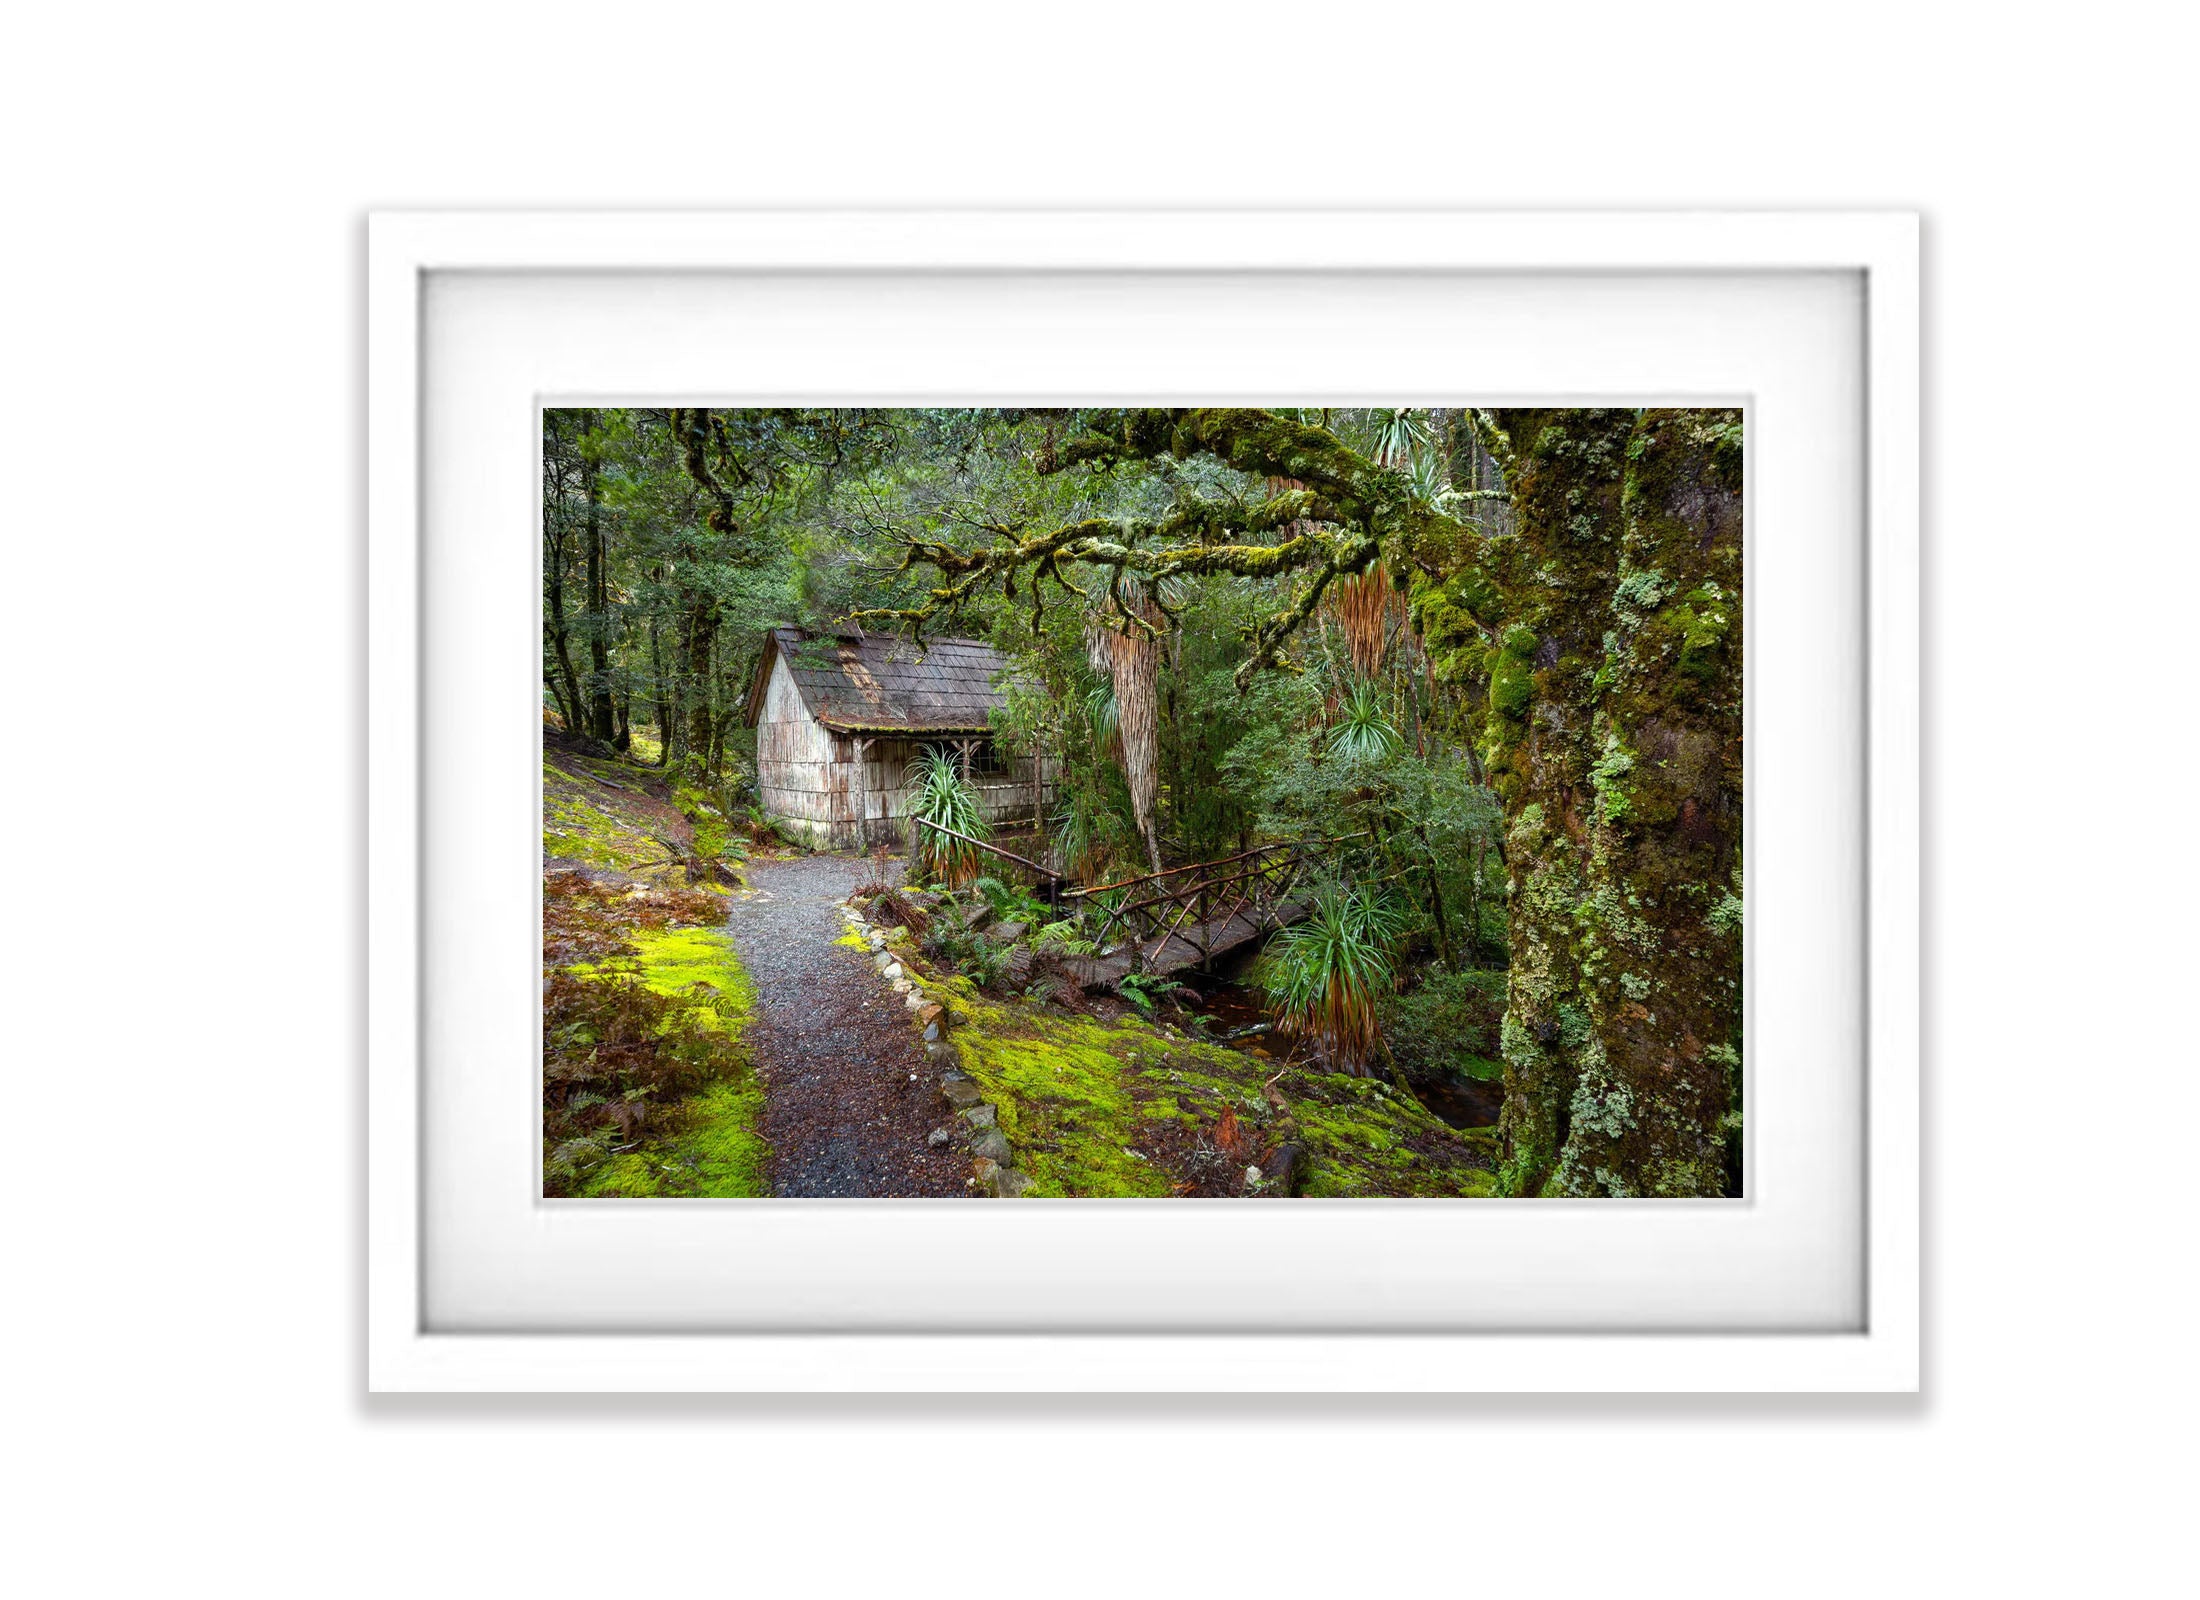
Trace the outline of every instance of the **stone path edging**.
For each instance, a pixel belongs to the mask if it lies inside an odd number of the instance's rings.
[[[945,1036],[959,1017],[946,997],[930,995],[899,959],[900,950],[912,944],[906,928],[879,928],[845,900],[837,904],[847,928],[867,943],[882,981],[902,998],[915,1026],[921,1030],[926,1059],[939,1073],[935,1088],[961,1128],[961,1141],[973,1157],[972,1173],[965,1183],[983,1195],[1006,1198],[1022,1197],[1033,1180],[1013,1166],[1013,1150],[998,1124],[997,1106],[984,1100],[981,1088],[957,1067],[954,1049]],[[927,1143],[943,1145],[959,1137],[954,1126],[933,1128]]]

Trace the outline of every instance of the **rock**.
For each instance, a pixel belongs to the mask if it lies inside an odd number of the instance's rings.
[[[1258,1170],[1265,1174],[1263,1186],[1265,1192],[1295,1196],[1301,1192],[1306,1180],[1310,1163],[1306,1149],[1295,1143],[1286,1143],[1268,1154],[1262,1161]]]
[[[991,1103],[983,1103],[961,1111],[960,1116],[974,1129],[982,1130],[995,1127],[997,1120],[997,1107]]]
[[[926,1001],[918,1010],[919,1021],[929,1024],[939,1021],[945,1014],[945,1009],[936,1002]]]
[[[1032,1180],[1028,1175],[1014,1169],[1004,1168],[995,1173],[993,1193],[999,1198],[1021,1198],[1030,1187]]]
[[[904,995],[904,1002],[906,1009],[913,1013],[918,1013],[927,1003],[922,993],[913,989]]]
[[[957,1008],[950,1007],[947,1011],[947,1020],[950,1025],[957,1027],[968,1025],[970,1019],[967,1013]]]
[[[928,1059],[936,1063],[952,1063],[954,1059],[954,1051],[942,1042],[927,1040],[925,1047],[925,1052]]]
[[[874,964],[882,973],[893,964],[892,958],[882,951],[874,953]]]
[[[927,1136],[927,1146],[938,1147],[948,1144],[952,1138],[951,1132],[946,1126],[934,1128]]]
[[[893,992],[906,997],[913,992],[915,985],[905,977],[894,977],[889,980]]]
[[[947,1080],[940,1085],[940,1095],[949,1106],[958,1111],[965,1110],[983,1102],[982,1091],[971,1080]]]
[[[577,1171],[589,1170],[606,1160],[605,1153],[599,1145],[584,1139],[564,1141],[554,1148],[550,1157],[551,1162],[567,1166]]]
[[[994,920],[995,914],[992,908],[981,900],[967,916],[965,926],[973,932],[982,930]]]
[[[1245,1169],[1245,1182],[1250,1187],[1256,1187],[1262,1182],[1262,1170],[1258,1165],[1252,1165]]]
[[[1020,922],[1007,922],[1000,924],[993,932],[991,937],[994,942],[1012,943],[1023,938],[1028,930],[1027,925]]]
[[[894,982],[903,978],[903,970],[899,963],[889,959],[881,969],[884,977],[890,982]]]
[[[940,1032],[937,1020],[925,1024],[923,1038],[928,1045],[938,1045],[940,1041]]]
[[[980,1158],[973,1165],[973,1178],[979,1186],[989,1188],[998,1176],[1001,1170],[999,1163],[987,1158]]]
[[[1011,1158],[1011,1147],[1005,1136],[996,1128],[985,1132],[972,1146],[973,1152],[978,1157],[1004,1164]]]

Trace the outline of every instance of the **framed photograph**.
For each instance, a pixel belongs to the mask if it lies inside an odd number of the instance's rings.
[[[370,817],[369,1384],[377,1390],[1900,1390],[1918,1383],[1917,712],[1917,224],[1908,214],[1050,213],[378,214],[369,228]]]

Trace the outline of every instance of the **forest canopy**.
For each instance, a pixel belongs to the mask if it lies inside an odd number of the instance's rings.
[[[1056,780],[1021,850],[1083,887],[1287,844],[1319,850],[1305,921],[1271,942],[1257,972],[1277,1016],[1337,1070],[1419,1084],[1463,1072],[1501,1086],[1496,1191],[1516,1195],[1721,1195],[1741,1192],[1742,418],[1728,410],[1460,408],[564,409],[543,416],[543,675],[546,718],[605,755],[644,765],[760,824],[755,733],[745,714],[770,632],[984,641],[1015,665],[993,740]]]

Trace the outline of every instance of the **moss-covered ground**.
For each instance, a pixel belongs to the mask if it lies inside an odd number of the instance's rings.
[[[586,1197],[736,1197],[766,1194],[769,1149],[760,1132],[764,1093],[742,1035],[753,1004],[753,990],[726,935],[713,926],[626,929],[620,951],[555,970],[582,980],[578,1028],[551,1039],[545,1110],[545,1171],[547,1192]],[[623,1032],[607,1017],[635,988],[666,1003],[642,1008],[643,1026]],[[561,1056],[591,1051],[590,1065],[558,1071]],[[621,1121],[617,1108],[639,1103],[639,1121]]]
[[[769,1149],[760,1131],[765,1096],[743,1036],[754,1002],[753,987],[723,929],[723,885],[682,886],[688,868],[659,841],[670,839],[692,861],[697,823],[663,783],[625,763],[546,748],[544,770],[545,916],[544,1190],[547,1195],[585,1197],[734,1197],[767,1194]]]
[[[1311,1197],[1384,1196],[1457,1197],[1491,1193],[1492,1176],[1487,1137],[1452,1130],[1404,1091],[1378,1081],[1319,1072],[1208,1042],[1131,1015],[1110,1021],[1070,1014],[1038,1002],[981,995],[966,979],[934,978],[928,986],[946,991],[963,1020],[950,1034],[958,1063],[990,1100],[1034,1196],[1153,1197],[1267,1192],[1245,1176],[1249,1166],[1271,1173],[1281,1147],[1297,1144],[1309,1162],[1302,1193]]]
[[[619,871],[659,881],[669,876],[678,881],[672,852],[660,841],[669,839],[686,848],[693,840],[692,823],[672,801],[669,789],[639,768],[622,761],[599,760],[567,750],[545,748],[543,763],[543,855],[547,861]]]

